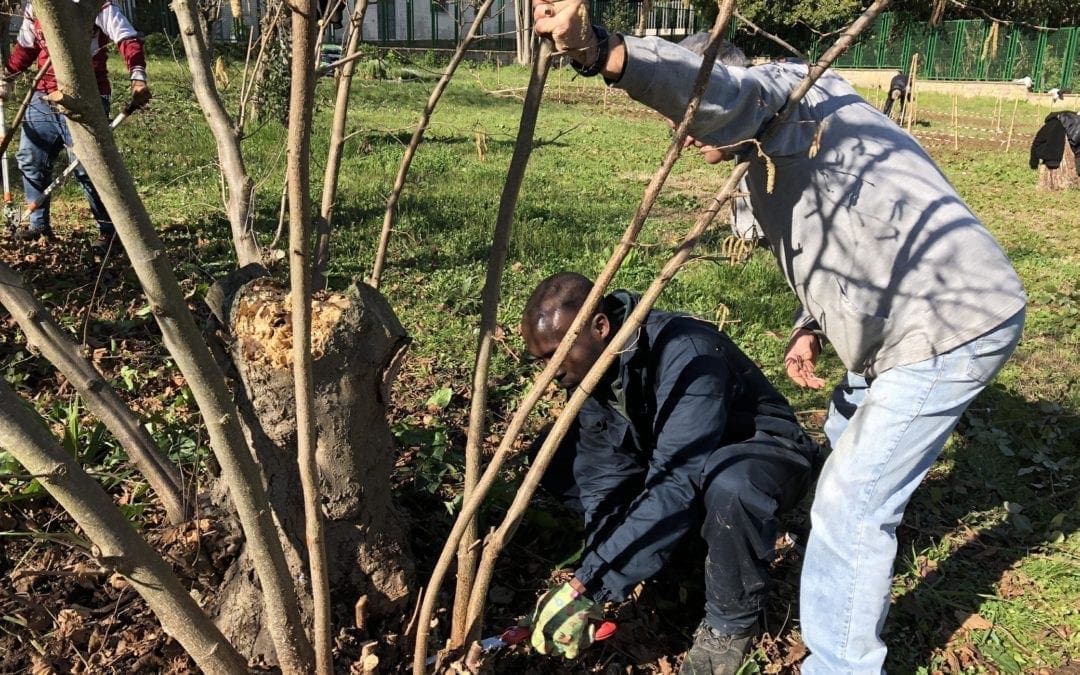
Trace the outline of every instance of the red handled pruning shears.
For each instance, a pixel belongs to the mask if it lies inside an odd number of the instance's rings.
[[[483,639],[479,643],[482,652],[488,653],[521,643],[528,639],[532,631],[531,626],[511,626],[500,634]],[[602,641],[608,639],[616,632],[617,624],[611,621],[603,621],[598,625],[594,638],[594,642]],[[433,665],[437,658],[433,656],[427,660],[426,665]]]

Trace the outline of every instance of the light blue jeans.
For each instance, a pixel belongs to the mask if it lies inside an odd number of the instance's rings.
[[[850,372],[834,391],[825,430],[833,449],[821,472],[811,512],[812,524],[801,577],[800,606],[801,632],[811,654],[801,667],[805,675],[882,674],[887,649],[880,636],[889,606],[894,561],[897,549],[896,531],[908,501],[933,464],[965,409],[996,375],[1012,353],[1020,337],[1025,314],[1023,310],[986,334],[949,352],[924,361],[889,369],[870,381]]]
[[[72,139],[66,123],[66,118],[50,104],[41,91],[35,91],[23,122],[19,148],[16,154],[17,162],[22,175],[25,197],[28,203],[43,202],[29,215],[29,230],[38,231],[50,228],[50,199],[41,200],[43,192],[52,181],[55,161],[61,149],[66,149],[69,160],[74,158]],[[102,201],[85,170],[81,165],[73,172],[88,200],[92,214],[102,236],[111,236],[114,231],[113,223]],[[107,114],[109,109],[109,96],[101,96],[101,102]]]

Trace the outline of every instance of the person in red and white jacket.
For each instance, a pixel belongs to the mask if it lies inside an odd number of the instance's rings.
[[[51,180],[54,162],[61,148],[66,148],[69,157],[73,157],[71,137],[64,116],[51,104],[50,97],[57,89],[56,77],[49,62],[49,52],[40,23],[35,16],[31,4],[27,1],[16,43],[4,68],[3,78],[0,82],[0,100],[7,100],[11,90],[11,80],[34,64],[49,68],[38,81],[23,123],[19,149],[16,156],[21,173],[27,202],[36,205],[30,216],[28,228],[15,233],[16,238],[22,240],[53,236],[49,215],[48,199],[41,203],[42,193]],[[116,4],[105,1],[95,19],[89,49],[103,106],[108,114],[111,90],[107,69],[107,46],[115,42],[130,74],[133,107],[145,105],[152,96],[147,83],[145,54],[141,38]],[[111,244],[115,231],[108,213],[84,169],[80,166],[74,173],[87,196],[101,236],[93,244],[96,253],[102,253]]]

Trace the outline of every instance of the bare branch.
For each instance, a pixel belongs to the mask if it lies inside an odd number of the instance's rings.
[[[287,141],[288,153],[286,181],[289,193],[289,257],[292,310],[293,370],[295,389],[298,467],[303,491],[307,552],[312,588],[316,672],[320,675],[333,675],[331,608],[324,525],[319,499],[319,471],[316,458],[317,438],[315,415],[311,325],[312,313],[311,272],[309,252],[311,200],[310,193],[310,149],[315,81],[311,57],[316,39],[316,3],[312,0],[295,0],[291,5],[292,49],[291,85]]]
[[[367,0],[357,0],[350,21],[350,28],[346,51],[346,59],[338,78],[334,114],[326,164],[324,172],[323,189],[319,216],[316,220],[317,241],[313,269],[313,279],[322,280],[329,261],[329,243],[333,210],[336,199],[341,160],[346,139],[345,129],[352,81],[355,68],[354,59],[361,54],[359,50],[363,20],[368,4]]]
[[[205,673],[228,675],[247,671],[247,664],[197,604],[162,558],[134,530],[102,488],[89,476],[48,432],[40,417],[33,414],[4,379],[0,379],[0,443],[31,473],[41,476],[41,484],[73,518],[94,544],[94,554],[97,559],[125,577],[156,614],[164,630],[179,642]]]
[[[173,0],[171,6],[176,18],[192,78],[194,92],[215,139],[223,178],[228,186],[227,212],[239,266],[261,262],[261,255],[252,228],[253,182],[246,170],[237,131],[225,108],[214,83],[209,54],[209,39],[194,0]]]
[[[168,259],[109,129],[89,60],[85,56],[85,44],[72,44],[86,34],[98,6],[92,3],[46,2],[34,6],[53,59],[58,85],[75,108],[68,120],[76,151],[109,212],[162,333],[164,343],[187,380],[204,419],[211,442],[251,549],[253,562],[262,585],[268,630],[273,638],[279,662],[286,672],[311,672],[311,647],[301,628],[298,606],[259,472],[240,428],[239,418],[221,372],[192,317]]]
[[[777,36],[770,33],[762,29],[735,10],[734,15],[742,25],[749,29],[752,34],[759,34],[777,44],[794,55],[801,59],[805,59],[805,56],[796,48]]]
[[[369,282],[373,287],[378,288],[382,275],[390,234],[395,223],[396,209],[410,166],[437,104],[468,49],[473,43],[494,0],[485,0],[477,9],[475,19],[458,46],[445,71],[429,97],[416,129],[412,136],[402,159],[391,194],[388,199],[379,241],[376,251],[373,269]]]
[[[88,408],[109,430],[122,445],[132,462],[147,480],[161,500],[171,523],[178,524],[188,519],[190,512],[190,500],[186,498],[183,482],[178,471],[160,451],[144,427],[105,380],[89,362],[79,356],[79,347],[70,340],[53,320],[47,309],[39,303],[26,288],[21,278],[7,266],[0,262],[0,301],[16,320],[26,336],[27,343],[36,347],[73,385],[82,397]]]

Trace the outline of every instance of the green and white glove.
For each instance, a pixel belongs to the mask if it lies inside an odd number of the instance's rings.
[[[596,625],[603,617],[602,608],[591,599],[575,590],[568,582],[551,589],[540,598],[528,623],[532,628],[530,644],[540,654],[557,654],[567,659],[575,659],[583,649],[589,646],[595,639]]]

